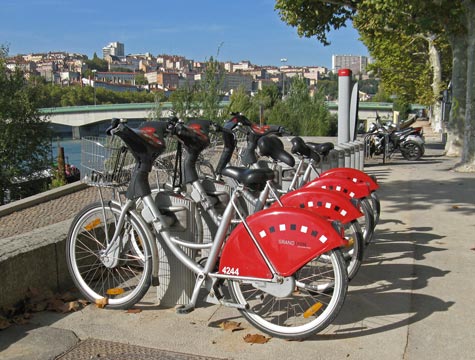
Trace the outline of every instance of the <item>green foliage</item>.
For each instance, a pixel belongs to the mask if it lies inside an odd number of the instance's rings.
[[[89,71],[94,70],[92,69],[99,71],[108,71],[108,64],[106,60],[102,59],[99,58],[95,52],[91,60],[86,60],[85,63],[87,66]],[[86,73],[87,76],[92,75],[92,71],[91,73]]]
[[[135,77],[135,84],[139,86],[148,84],[148,80],[147,79],[143,73],[137,73],[137,75]]]
[[[74,85],[64,87],[57,85],[45,82],[41,77],[31,79],[30,83],[33,83],[37,89],[37,100],[40,108],[69,106],[94,105],[94,87]],[[98,87],[96,90],[96,104],[138,103],[154,102],[157,95],[161,101],[165,99],[165,95],[150,93],[145,91],[133,92],[134,91],[119,92]]]
[[[184,119],[198,116],[199,112],[198,92],[198,88],[194,86],[188,85],[187,86],[181,87],[174,91],[170,96],[169,101],[172,102],[172,111],[174,115],[181,119]]]
[[[331,79],[323,79],[318,81],[317,84],[317,88],[320,93],[324,94],[327,99],[330,100],[334,100],[338,98],[338,77]]]
[[[379,88],[380,81],[376,79],[368,79],[366,80],[359,80],[358,82],[359,90],[365,93],[372,95],[376,94],[378,92]]]
[[[324,96],[320,91],[311,96],[305,79],[298,78],[294,78],[290,85],[290,89],[284,100],[277,102],[268,115],[268,124],[278,124],[284,126],[293,133],[303,136],[323,136],[334,135],[336,120],[330,113],[326,106]]]
[[[46,119],[41,118],[38,110],[40,106],[39,101],[40,88],[33,83],[27,83],[24,79],[24,73],[18,68],[11,72],[5,65],[4,56],[8,51],[7,47],[2,47],[2,53],[0,57],[0,186],[0,204],[4,202],[4,190],[18,188],[13,183],[38,177],[43,170],[48,167],[51,150],[51,135],[49,125]]]
[[[315,36],[319,41],[325,45],[330,45],[326,34],[332,29],[338,29],[345,26],[347,20],[351,19],[355,11],[354,6],[360,1],[345,0],[347,1],[326,1],[304,0],[276,0],[275,7],[283,21],[292,26],[297,28],[298,36],[311,37]]]
[[[447,40],[444,32],[440,25],[431,19],[435,12],[423,2],[414,3],[406,1],[391,0],[386,2],[376,1],[364,1],[360,4],[358,13],[354,18],[354,24],[361,34],[361,38],[368,48],[375,61],[369,68],[377,71],[385,87],[386,91],[394,95],[403,103],[415,102],[430,105],[436,100],[431,87],[433,80],[433,74],[429,60],[428,44],[432,39],[436,39],[437,48],[442,57],[446,85],[448,82],[451,57],[447,49]]]
[[[223,72],[218,61],[211,57],[206,63],[204,72],[201,79],[198,94],[197,94],[200,105],[201,103],[202,114],[203,118],[213,120],[220,119],[221,115],[219,103],[221,99],[221,92],[223,80]]]
[[[257,114],[253,114],[255,109],[254,103],[252,97],[247,92],[243,86],[240,87],[234,91],[230,97],[230,104],[228,108],[228,113],[235,112],[239,112],[243,114],[250,119],[257,122],[256,115]]]

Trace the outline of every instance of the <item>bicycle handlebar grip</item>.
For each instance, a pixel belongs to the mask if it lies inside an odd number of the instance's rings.
[[[113,130],[114,130],[118,127],[120,123],[120,119],[118,118],[112,118],[111,123],[111,125],[106,129],[106,133],[107,135],[111,135]]]

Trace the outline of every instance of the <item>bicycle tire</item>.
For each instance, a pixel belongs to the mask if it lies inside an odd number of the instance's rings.
[[[347,265],[347,271],[349,280],[353,279],[356,275],[362,263],[364,254],[364,242],[363,235],[360,224],[355,220],[351,222],[343,225],[345,231],[344,238],[348,241],[348,245],[341,248],[343,256]]]
[[[152,260],[148,234],[144,228],[145,224],[130,213],[126,218],[122,236],[134,237],[134,241],[128,240],[120,251],[117,263],[114,267],[107,267],[100,257],[101,251],[105,247],[106,231],[110,239],[114,232],[116,223],[121,211],[118,205],[111,203],[103,206],[99,201],[87,206],[77,214],[72,223],[66,241],[66,251],[67,267],[76,286],[85,298],[92,302],[98,302],[110,308],[123,309],[129,308],[138,302],[145,295],[151,284]],[[133,250],[140,243],[140,252]],[[105,304],[101,299],[106,299]]]
[[[374,234],[374,214],[369,201],[366,197],[360,200],[360,210],[364,215],[357,219],[359,223],[363,232],[364,242],[366,246],[372,242]]]
[[[376,226],[379,222],[381,209],[380,200],[378,195],[376,191],[373,191],[370,195],[370,204],[373,211],[374,217],[374,223]]]
[[[232,298],[237,303],[247,307],[239,310],[246,319],[255,327],[271,336],[291,340],[303,339],[319,332],[331,324],[338,314],[342,307],[347,293],[348,281],[345,262],[340,249],[334,249],[312,260],[295,273],[296,288],[291,295],[284,297],[277,297],[262,291],[252,285],[250,281],[229,280],[229,287]]]

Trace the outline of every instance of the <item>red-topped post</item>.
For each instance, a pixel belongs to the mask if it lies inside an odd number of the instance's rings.
[[[338,144],[345,143],[350,141],[350,110],[351,88],[351,77],[352,73],[350,69],[340,69],[338,72],[339,79],[338,84]]]

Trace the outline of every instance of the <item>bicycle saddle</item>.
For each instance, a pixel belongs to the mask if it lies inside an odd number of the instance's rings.
[[[274,160],[282,162],[286,164],[292,168],[295,164],[295,160],[293,156],[284,150],[284,146],[281,140],[275,136],[262,136],[258,141],[258,145],[259,151],[262,156],[269,156]]]
[[[306,142],[307,146],[311,149],[324,157],[328,155],[330,151],[334,149],[334,144],[330,142],[327,142],[319,144],[311,142]]]
[[[318,153],[309,147],[302,138],[297,136],[298,137],[294,137],[291,141],[292,146],[291,151],[291,153],[299,155],[307,158],[311,158],[313,160],[318,163],[320,161],[320,157]]]
[[[253,169],[241,167],[229,166],[222,170],[222,175],[227,176],[234,179],[240,183],[250,187],[255,188],[259,190],[263,189],[266,181],[274,179],[274,173],[271,169],[267,168],[263,168]]]

